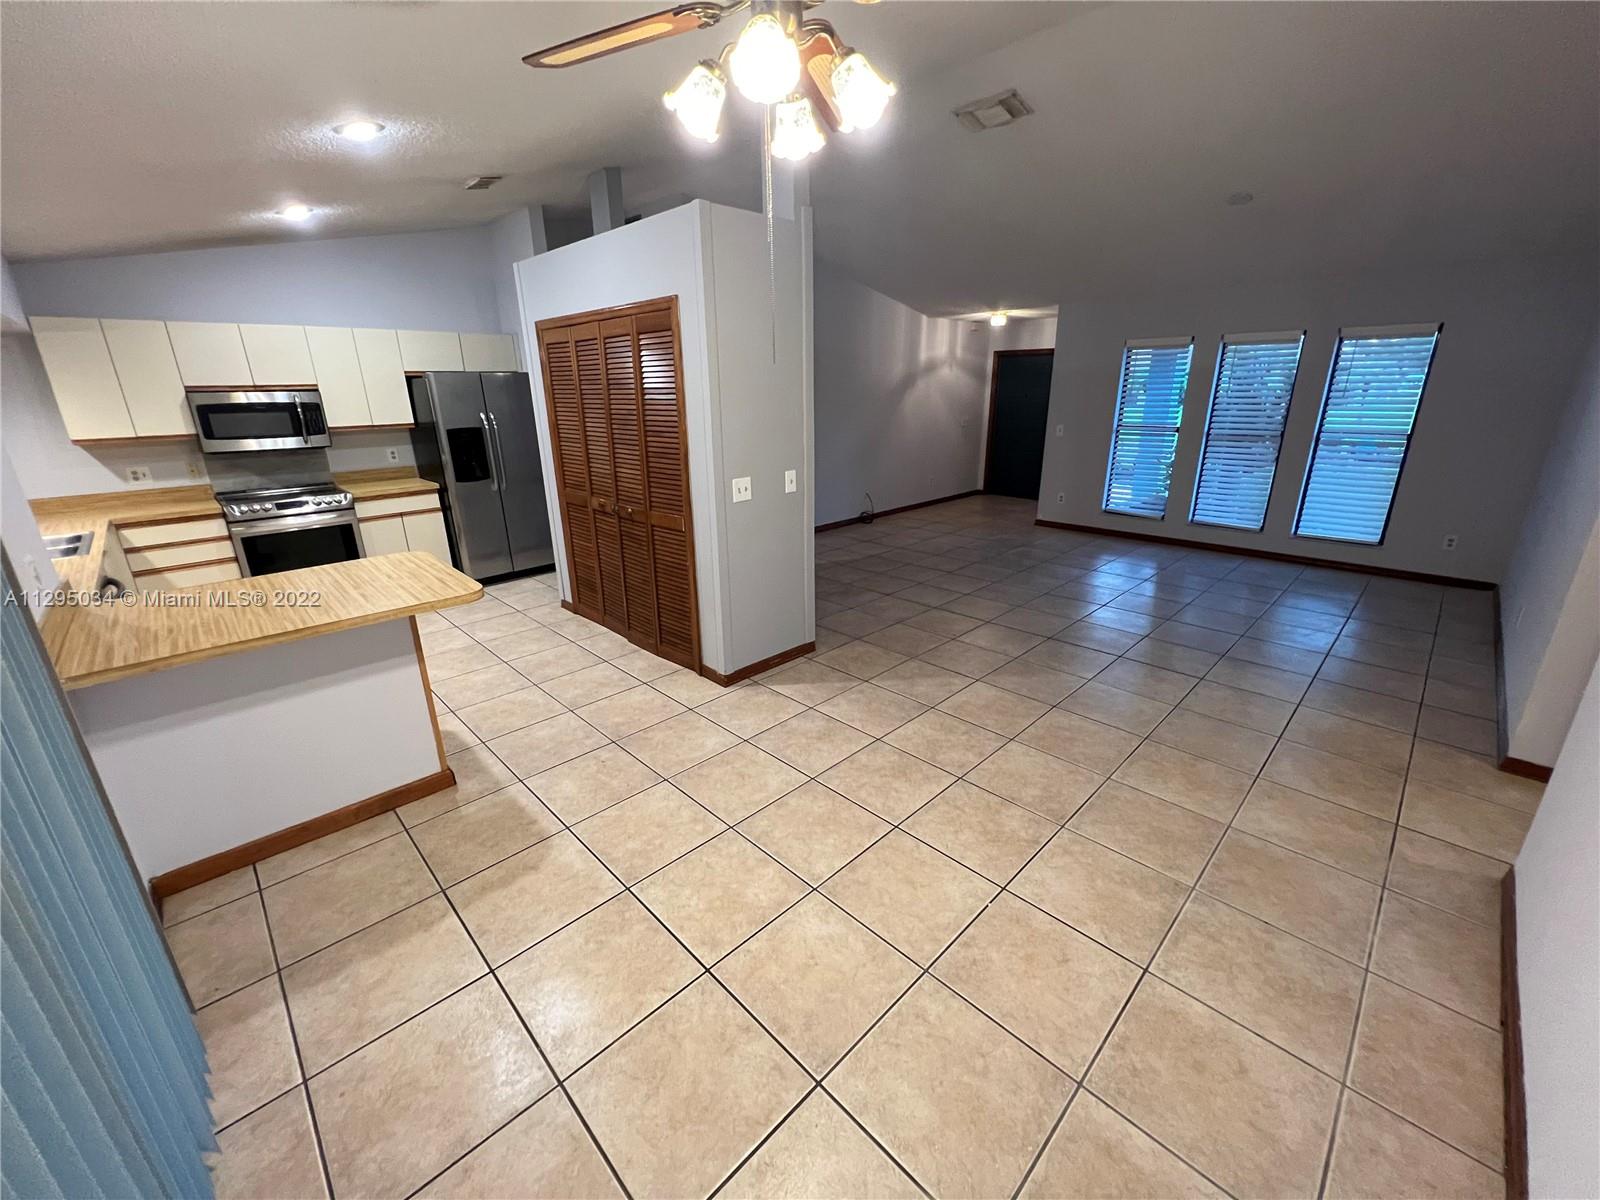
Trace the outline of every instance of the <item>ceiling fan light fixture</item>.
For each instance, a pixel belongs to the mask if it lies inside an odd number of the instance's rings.
[[[831,78],[833,95],[842,120],[841,131],[848,132],[873,126],[881,117],[889,100],[898,91],[894,84],[883,79],[861,52],[847,49],[834,68]]]
[[[776,105],[773,116],[773,129],[771,152],[774,157],[796,162],[800,161],[822,148],[826,140],[819,126],[810,99],[796,95]]]
[[[684,129],[689,135],[709,143],[717,141],[720,131],[720,120],[727,93],[726,80],[719,65],[711,60],[703,60],[695,66],[678,86],[663,96],[664,106],[676,116]]]
[[[801,64],[798,46],[778,18],[771,12],[759,12],[748,21],[730,55],[729,62],[734,84],[747,99],[760,104],[777,104],[792,91],[799,79]]]

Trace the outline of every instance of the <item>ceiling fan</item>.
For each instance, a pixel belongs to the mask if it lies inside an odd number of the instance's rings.
[[[829,22],[804,15],[822,0],[734,0],[727,4],[695,0],[551,46],[525,56],[523,61],[534,68],[564,68],[690,31],[707,28],[744,11],[751,14],[742,32],[713,58],[702,59],[663,100],[689,134],[709,142],[718,139],[729,79],[744,97],[767,108],[763,116],[764,141],[773,156],[798,161],[822,147],[826,140],[818,121],[832,131],[845,133],[875,124],[897,89],[882,78],[862,53],[846,45]]]

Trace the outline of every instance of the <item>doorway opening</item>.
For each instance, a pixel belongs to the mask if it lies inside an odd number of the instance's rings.
[[[1053,363],[1053,349],[995,351],[993,358],[984,487],[986,493],[1038,500],[1041,479]]]

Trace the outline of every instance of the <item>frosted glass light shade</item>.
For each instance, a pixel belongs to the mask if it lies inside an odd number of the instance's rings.
[[[776,104],[793,90],[798,80],[801,67],[798,47],[778,19],[770,13],[761,13],[751,18],[742,32],[729,58],[733,82],[743,96],[755,103]]]
[[[716,142],[720,131],[720,120],[726,96],[726,83],[719,68],[713,63],[703,61],[695,66],[677,88],[665,94],[663,100],[665,107],[676,115],[686,132],[692,136],[708,142]]]
[[[798,96],[777,105],[774,112],[774,125],[771,150],[774,157],[799,162],[821,148],[826,141],[818,124],[810,100]]]
[[[834,68],[831,78],[832,88],[841,119],[841,131],[847,132],[870,127],[880,119],[889,100],[897,91],[895,85],[884,80],[860,51],[850,51]]]

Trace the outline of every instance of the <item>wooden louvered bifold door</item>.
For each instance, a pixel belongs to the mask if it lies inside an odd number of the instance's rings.
[[[673,301],[659,301],[622,310],[539,323],[540,341],[576,610],[658,655],[692,668],[699,667],[698,623],[679,350]]]

